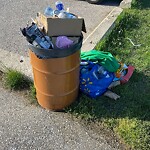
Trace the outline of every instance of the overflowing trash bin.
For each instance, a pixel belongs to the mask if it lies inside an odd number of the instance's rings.
[[[80,51],[82,44],[83,36],[82,31],[86,32],[84,21],[84,19],[65,11],[62,3],[56,1],[56,10],[54,10],[48,6],[45,10],[44,14],[38,13],[36,18],[31,25],[21,29],[22,34],[25,36],[28,42],[29,52],[30,59],[32,67],[34,79],[34,83],[36,90],[36,96],[39,104],[44,108],[52,110],[62,110],[76,100],[79,90],[79,83],[80,61]]]
[[[30,54],[30,58],[33,71],[34,79],[34,83],[36,90],[36,95],[38,102],[42,107],[53,110],[60,110],[68,106],[69,105],[77,98],[79,89],[79,81],[80,59],[80,50],[82,43],[82,37],[78,37],[78,42],[74,45],[68,49],[48,49],[50,50],[34,47],[33,45],[29,44]],[[38,58],[39,54],[43,58]]]

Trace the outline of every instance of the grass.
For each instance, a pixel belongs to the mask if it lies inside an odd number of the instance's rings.
[[[28,77],[23,76],[25,75],[16,70],[10,69],[9,69],[3,74],[3,78],[2,79],[5,87],[10,89],[13,90],[18,90],[28,88],[30,84],[30,81],[26,78]]]
[[[33,83],[30,79],[20,72],[16,70],[12,69],[8,69],[8,68],[1,64],[2,65],[4,69],[1,69],[4,71],[0,71],[0,80],[1,80],[4,87],[8,89],[17,91],[24,90],[24,92],[28,99],[30,104],[33,104],[37,106],[38,104],[37,100],[36,99],[36,90]]]
[[[131,149],[142,150],[146,150],[150,149],[150,49],[150,41],[149,43],[150,35],[150,4],[149,0],[140,0],[136,1],[134,0],[132,5],[132,9],[127,9],[117,18],[116,25],[112,32],[104,39],[98,43],[95,49],[103,51],[108,51],[112,53],[118,60],[124,62],[124,63],[133,65],[136,69],[133,75],[128,83],[124,85],[116,87],[113,91],[122,97],[118,100],[114,101],[103,96],[96,99],[92,99],[80,93],[79,99],[71,106],[66,109],[66,112],[69,112],[88,121],[100,121],[103,125],[108,127],[114,131]],[[140,46],[133,46],[129,39],[136,45],[141,44]]]
[[[36,97],[36,90],[34,84],[32,84],[34,83],[30,84],[29,93],[28,93],[30,101],[30,105],[31,104],[38,106],[39,105]]]

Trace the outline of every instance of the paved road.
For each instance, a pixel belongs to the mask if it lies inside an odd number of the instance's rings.
[[[77,121],[73,121],[69,115],[64,113],[58,112],[52,112],[45,110],[40,107],[32,106],[26,103],[26,99],[17,93],[10,92],[3,89],[0,85],[0,111],[1,109],[0,118],[0,149],[3,150],[115,150],[119,148],[112,148],[117,146],[117,141],[113,147],[109,146],[105,139],[102,135],[98,135],[95,133],[88,131]]]
[[[29,18],[34,18],[35,17],[37,12],[43,12],[46,7],[50,4],[50,0],[0,0],[0,49],[6,51],[10,51],[15,54],[16,53],[22,55],[27,55],[28,50],[26,45],[27,43],[24,37],[22,36],[20,31],[20,27],[25,27],[27,22],[32,20]],[[82,16],[85,20],[86,25],[87,29],[87,34],[85,34],[85,39],[94,29],[108,14],[115,6],[113,6],[117,4],[113,4],[109,3],[109,0],[108,0],[102,5],[92,5],[86,2],[87,1],[69,0],[61,0],[63,1],[66,8],[69,7],[71,12],[78,15],[78,16]],[[53,3],[51,0],[51,5],[54,9],[55,8],[54,3],[57,0],[53,0]]]

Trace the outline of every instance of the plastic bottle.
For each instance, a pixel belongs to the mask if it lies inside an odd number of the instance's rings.
[[[58,1],[55,3],[56,9],[54,12],[54,14],[55,14],[60,18],[76,18],[75,15],[72,14],[67,11],[64,10],[64,4],[60,1]]]
[[[100,79],[104,77],[108,78],[109,76],[108,77],[108,72],[105,70],[103,66],[99,66],[99,64],[96,68],[96,70],[94,70],[93,75],[98,79]]]
[[[49,16],[53,16],[54,14],[54,10],[49,6],[45,9],[44,14],[44,15]]]
[[[103,66],[99,66],[98,69],[98,73],[105,76],[107,73],[107,72],[104,68]]]
[[[61,1],[57,1],[55,4],[57,11],[58,9],[61,13],[63,11],[64,13],[64,6],[62,2]]]
[[[67,13],[66,11],[66,17],[71,19],[76,18],[76,16],[70,13]]]

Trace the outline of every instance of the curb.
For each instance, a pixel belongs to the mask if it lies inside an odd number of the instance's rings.
[[[103,20],[104,21],[100,22],[97,26],[91,33],[83,42],[82,51],[88,51],[95,48],[96,44],[106,36],[107,36],[108,33],[111,32],[111,31],[115,25],[115,22],[117,18],[125,8],[131,8],[131,6],[132,0],[123,0],[120,4],[120,6],[119,7],[115,7]]]
[[[103,20],[103,21],[98,24],[98,25],[88,37],[83,41],[83,45],[81,49],[83,51],[90,51],[88,50],[94,49],[94,48],[98,42],[104,38],[108,33],[109,32],[113,29],[114,25],[115,22],[117,18],[123,10],[123,9],[119,7],[115,7]]]

